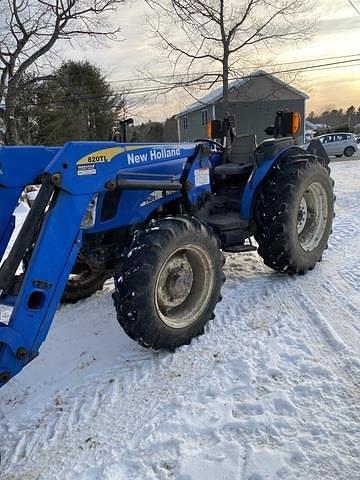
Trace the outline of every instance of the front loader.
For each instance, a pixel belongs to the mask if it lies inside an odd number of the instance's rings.
[[[328,242],[334,213],[333,183],[329,175],[328,158],[318,141],[312,142],[307,150],[295,145],[293,137],[299,129],[299,117],[291,112],[278,112],[275,124],[268,132],[274,137],[256,146],[255,135],[236,136],[230,149],[210,139],[180,144],[128,144],[113,142],[70,142],[60,148],[32,147],[0,147],[0,255],[5,258],[0,269],[0,303],[13,308],[9,323],[0,323],[0,386],[7,382],[38,354],[61,300],[75,301],[101,289],[107,277],[114,277],[115,289],[113,296],[117,319],[128,335],[145,347],[174,350],[203,332],[206,324],[214,315],[223,282],[223,252],[245,252],[257,249],[267,265],[277,271],[293,274],[307,272],[320,260]],[[14,212],[24,187],[41,183],[39,192],[13,245],[8,247],[15,224]],[[257,247],[250,241],[255,236]]]

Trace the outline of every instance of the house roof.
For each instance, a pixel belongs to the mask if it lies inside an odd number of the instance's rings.
[[[309,96],[297,89],[288,84],[277,77],[263,70],[258,70],[243,78],[234,80],[229,83],[229,89],[239,88],[255,78],[255,77],[264,76],[270,77],[273,81],[283,86],[304,99],[309,99]],[[214,104],[221,100],[223,96],[223,90],[222,86],[211,92],[207,95],[197,101],[186,108],[176,116],[176,118],[213,104]]]
[[[305,128],[311,130],[315,130],[327,128],[330,126],[326,124],[321,124],[317,123],[315,124],[307,120],[305,122]]]
[[[305,122],[305,127],[311,130],[315,130],[317,128],[315,124],[307,120]]]

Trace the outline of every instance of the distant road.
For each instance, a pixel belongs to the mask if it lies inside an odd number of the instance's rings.
[[[344,156],[340,158],[338,158],[334,156],[330,156],[331,163],[332,162],[340,162],[354,160],[360,160],[360,151],[358,151],[351,157],[346,157]]]

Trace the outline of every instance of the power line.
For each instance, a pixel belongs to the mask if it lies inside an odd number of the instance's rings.
[[[250,65],[254,68],[279,67],[289,65],[322,61],[351,58],[352,57],[359,57],[360,53],[356,54],[325,57],[319,58],[315,58],[304,60],[293,61],[287,62],[283,62],[279,64],[268,64],[263,67],[258,67],[258,65]],[[106,81],[109,83],[126,83],[143,81],[152,80],[148,77],[134,77],[134,78],[111,80]],[[165,75],[156,77],[155,80],[170,78],[184,77],[188,74],[184,73],[178,73],[180,74]],[[204,75],[213,76],[222,75],[217,72],[193,72],[192,75],[195,76],[199,76]]]
[[[337,68],[345,68],[360,65],[360,63],[354,63],[356,62],[360,62],[360,58],[344,62],[337,62],[297,68],[277,71],[260,73],[255,76],[258,77],[275,75],[305,71],[327,70]],[[192,82],[191,80],[177,84],[171,84],[154,87],[133,89],[126,93],[126,95],[140,94],[164,91],[185,86],[194,86],[211,85],[217,83],[222,82],[222,78],[215,80],[207,80],[196,82]],[[254,75],[248,75],[246,76],[236,76],[231,79],[233,80],[245,80],[254,78]],[[347,63],[351,61],[351,64]]]
[[[256,75],[257,77],[290,73],[315,70],[352,67],[359,65],[355,62],[360,62],[360,57],[355,59],[316,65],[295,68],[291,69],[260,73]],[[133,89],[126,93],[128,95],[156,91],[167,90],[184,86],[210,85],[221,82],[221,78],[214,80],[203,80],[198,82],[194,82],[190,80],[179,83],[162,85],[157,87],[150,87],[146,90],[145,86],[141,91],[140,87]],[[251,74],[249,75],[232,77],[232,80],[246,80],[255,77]]]
[[[357,13],[360,17],[360,11],[356,5],[354,4],[352,0],[348,0],[348,2]]]
[[[295,68],[270,72],[259,73],[257,77],[282,74],[287,73],[293,73],[303,71],[307,71],[330,70],[336,68],[345,68],[360,65],[360,58],[348,60]],[[140,87],[129,90],[125,95],[143,95],[151,93],[165,93],[175,89],[187,86],[210,86],[223,80],[221,78],[216,80],[210,80],[194,82],[189,81],[176,84],[161,85],[156,87]],[[21,105],[22,107],[60,105],[66,103],[73,103],[74,99],[64,97],[61,99],[44,102],[33,102]],[[118,97],[119,93],[108,95],[95,95],[85,96],[78,95],[75,100],[94,100],[104,98],[110,99]],[[254,78],[253,74],[245,76],[239,76],[232,79],[234,80],[244,80]]]
[[[334,62],[309,66],[295,68],[281,71],[281,70],[270,73],[273,75],[284,73],[290,73],[302,71],[313,70],[321,69],[323,67],[328,67],[340,65],[344,67],[349,66],[355,66],[351,64],[353,64],[360,61],[360,58],[356,58],[356,59],[340,61],[338,62]],[[264,71],[264,76],[268,75]],[[251,78],[251,74],[250,76],[243,78]]]
[[[151,93],[162,93],[171,91],[171,90],[185,86],[208,86],[223,80],[219,78],[216,82],[212,81],[190,82],[176,85],[166,85],[155,87],[143,88],[139,88],[128,91],[125,95],[143,95]],[[307,70],[307,71],[323,69],[328,70],[336,68],[343,68],[360,65],[360,63],[356,64],[338,65],[344,62],[337,62],[332,64],[325,64],[308,67],[304,67],[296,69],[282,70],[260,74],[256,76],[265,76],[286,73],[294,73],[294,72]],[[64,98],[56,100],[44,102],[33,102],[25,104],[22,104],[23,107],[34,106],[42,107],[40,106],[60,105],[66,103],[73,103],[74,99],[69,99],[64,97]],[[94,100],[104,98],[115,98],[120,94],[109,95],[77,96],[76,100]],[[253,78],[252,74],[247,76],[240,76],[232,79],[235,80],[244,80]],[[360,62],[360,58],[354,61]]]

